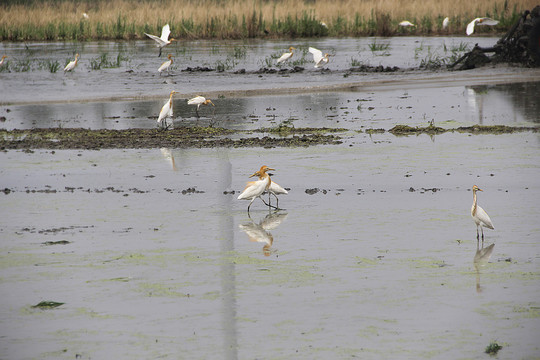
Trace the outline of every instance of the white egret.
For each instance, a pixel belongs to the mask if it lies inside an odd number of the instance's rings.
[[[88,20],[89,18],[89,16],[85,11],[82,15],[85,20]]]
[[[409,21],[405,20],[403,21],[402,21],[397,25],[404,27],[412,27],[417,26]]]
[[[0,61],[0,66],[3,66],[5,59],[6,57],[7,59],[7,55],[3,55]]]
[[[145,33],[145,35],[152,39],[156,42],[159,49],[159,53],[158,57],[160,57],[162,52],[162,48],[172,43],[172,41],[176,41],[177,40],[173,38],[169,39],[170,31],[170,29],[169,24],[166,24],[162,29],[161,37]]]
[[[172,64],[173,63],[172,54],[168,54],[168,59],[170,59],[166,61],[159,67],[158,71],[160,74],[160,76],[163,71],[167,70],[167,73],[169,73],[169,68]]]
[[[270,185],[267,190],[268,191],[268,195],[269,201],[267,205],[270,206],[270,196],[272,193],[276,199],[277,204],[275,208],[279,210],[279,200],[277,195],[288,194],[288,191],[284,188],[272,180],[271,181]],[[255,173],[251,176],[257,176],[261,179],[262,175],[261,171],[260,170]]]
[[[450,21],[449,17],[447,17],[443,20],[442,25],[443,30],[448,28],[449,22]]]
[[[178,92],[174,91],[171,91],[170,96],[168,100],[163,106],[158,117],[157,121],[158,125],[161,125],[162,129],[166,129],[168,128],[167,121],[167,117],[170,117],[172,122],[173,112],[173,95]]]
[[[486,17],[482,17],[484,18],[476,18],[468,24],[466,29],[466,33],[468,36],[472,34],[473,34],[475,26],[476,25],[487,25],[492,26],[496,25],[500,22],[499,21]]]
[[[79,55],[78,52],[75,56],[75,60],[71,61],[65,66],[64,71],[64,72],[68,72],[71,71],[77,66],[78,62]]]
[[[212,104],[210,105],[215,106],[211,100],[207,99],[204,97],[200,95],[188,100],[188,105],[197,105],[196,110],[197,117],[199,117],[199,115],[198,110],[201,105],[207,105]]]
[[[271,183],[271,179],[267,172],[267,171],[274,170],[264,165],[260,169],[259,171],[251,175],[250,177],[259,176],[259,180],[250,182],[248,182],[243,192],[239,195],[237,199],[242,200],[250,200],[250,204],[248,206],[248,214],[251,205],[256,198],[260,198],[264,202],[261,197],[261,196],[269,187]]]
[[[283,54],[276,62],[278,64],[286,62],[293,56],[293,50],[296,50],[296,48],[292,47],[289,47],[289,52]]]
[[[477,227],[477,239],[479,239],[479,235],[478,228],[480,227],[482,234],[482,240],[484,240],[483,227],[491,229],[495,229],[490,218],[483,208],[477,205],[477,191],[484,191],[475,184],[472,189],[473,193],[473,203],[471,209],[471,215]]]
[[[314,68],[318,68],[322,66],[323,66],[329,62],[329,58],[328,57],[332,55],[325,53],[323,57],[323,55],[322,51],[312,47],[309,47],[309,51],[313,56],[313,57],[315,64]]]

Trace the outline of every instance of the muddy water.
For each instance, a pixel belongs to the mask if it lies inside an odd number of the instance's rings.
[[[416,359],[483,358],[486,345],[495,340],[503,346],[500,358],[538,358],[540,230],[536,222],[540,215],[540,140],[537,134],[476,135],[452,133],[434,136],[395,137],[388,133],[370,135],[355,132],[368,127],[389,129],[396,124],[426,125],[431,120],[444,127],[474,124],[538,125],[538,72],[525,69],[493,68],[462,73],[344,75],[347,64],[335,64],[335,72],[263,76],[208,73],[181,73],[160,79],[142,59],[138,65],[108,70],[90,71],[85,63],[74,74],[52,74],[42,71],[0,73],[0,85],[9,87],[1,108],[5,129],[55,126],[105,128],[152,127],[164,93],[181,84],[185,90],[175,102],[178,126],[197,121],[184,99],[198,84],[210,91],[216,87],[216,110],[202,109],[200,122],[245,129],[279,125],[284,120],[298,126],[336,126],[348,128],[343,145],[288,149],[249,149],[46,150],[0,152],[0,220],[1,357],[26,359],[169,358],[283,359],[298,358],[405,358]],[[290,190],[278,203],[285,209],[273,214],[258,200],[247,215],[247,203],[236,199],[249,175],[263,164],[277,168],[272,179]],[[475,226],[470,217],[473,183],[483,188],[478,200],[496,227],[485,232],[484,251],[477,247]],[[298,89],[304,75],[320,84],[337,84],[336,90]],[[155,49],[145,42],[131,44],[133,53],[149,60]],[[85,53],[114,52],[120,44],[85,44]],[[51,54],[62,58],[81,48],[47,44]],[[256,47],[262,57],[286,45],[260,42]],[[32,308],[42,300],[65,303],[54,309]],[[206,42],[192,44],[192,49],[207,49],[206,57],[213,52]],[[340,53],[351,40],[331,42]],[[243,66],[248,70],[260,66],[248,58]],[[403,62],[390,65],[410,66],[411,60],[399,55]],[[391,39],[410,43],[412,52],[417,40]],[[105,81],[113,75],[126,82]],[[19,45],[1,44],[10,51]],[[273,88],[290,92],[279,96]],[[53,92],[41,91],[54,83]],[[379,56],[385,62],[393,56]]]
[[[370,137],[363,134],[351,138],[342,146],[324,146],[301,149],[260,149],[56,151],[2,152],[2,187],[12,191],[2,197],[2,354],[8,358],[110,358],[196,358],[214,356],[221,358],[324,358],[329,357],[398,358],[479,358],[492,339],[502,343],[504,358],[530,358],[538,355],[539,239],[539,140],[536,134],[470,136],[461,134],[399,138],[386,134]],[[247,203],[235,199],[250,173],[262,163],[276,167],[274,180],[291,190],[279,200],[284,210],[272,215],[259,200],[253,204],[250,219],[246,211]],[[472,183],[484,188],[478,199],[494,221],[496,231],[486,230],[485,246],[496,244],[490,257],[474,264],[477,247],[475,227],[469,215]],[[30,308],[44,299],[66,303],[51,311]],[[69,244],[44,245],[48,242],[65,241]]]

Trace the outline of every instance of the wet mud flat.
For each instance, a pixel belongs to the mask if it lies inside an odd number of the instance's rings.
[[[360,50],[355,39],[335,39],[315,46],[334,45],[341,51],[356,46],[332,63],[331,71],[258,74],[255,56],[246,58],[245,73],[190,72],[160,77],[154,72],[155,48],[140,49],[127,68],[100,71],[81,70],[65,76],[40,72],[2,74],[1,87],[16,83],[0,113],[3,119],[0,141],[0,292],[4,295],[0,307],[0,357],[29,359],[164,358],[284,359],[349,358],[393,358],[432,359],[491,358],[484,351],[502,346],[497,357],[526,359],[539,357],[540,307],[540,206],[540,142],[538,134],[538,72],[515,69],[490,69],[457,74],[348,73],[347,59]],[[165,95],[182,83],[185,93],[215,90],[216,113],[197,119],[182,97],[175,101],[175,129],[159,132],[154,125]],[[272,179],[290,191],[279,198],[280,211],[269,211],[258,199],[247,214],[247,202],[236,199],[251,174],[263,164],[273,167]],[[494,222],[495,230],[485,230],[485,242],[478,242],[470,211],[474,183],[482,188],[478,201]],[[393,66],[396,57],[413,63],[411,47],[389,56],[369,58],[373,66]],[[182,67],[209,54],[194,45],[194,55],[186,55]],[[274,44],[263,43],[251,50],[263,57]],[[407,42],[414,47],[425,40],[392,39],[391,46]],[[37,102],[34,98],[52,83],[56,87]],[[46,46],[66,57],[66,45]],[[101,44],[88,44],[85,50],[99,53]],[[103,89],[103,79],[122,79]],[[429,44],[442,43],[446,39],[428,39]],[[38,75],[40,81],[25,81]]]
[[[445,133],[396,136],[389,132],[348,134],[341,144],[304,147],[191,148],[72,150],[55,149],[11,150],[1,151],[2,197],[1,257],[2,333],[1,353],[10,358],[72,359],[109,358],[299,358],[489,358],[484,349],[494,340],[502,346],[498,356],[532,359],[538,355],[540,234],[536,220],[539,216],[540,147],[537,133],[531,131],[500,134]],[[252,173],[263,163],[276,168],[272,179],[290,190],[280,198],[280,212],[269,212],[258,199],[247,216],[247,202],[235,199]],[[491,216],[496,230],[485,230],[485,245],[477,244],[475,226],[470,217],[471,185],[476,183],[485,191],[479,194],[479,203]]]

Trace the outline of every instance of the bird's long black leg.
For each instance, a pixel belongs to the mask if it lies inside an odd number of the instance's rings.
[[[159,47],[159,52],[158,57],[161,57],[162,53],[162,47]]]

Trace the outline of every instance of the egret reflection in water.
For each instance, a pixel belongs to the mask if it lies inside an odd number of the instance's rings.
[[[168,161],[170,161],[171,165],[173,171],[177,171],[177,168],[175,162],[174,156],[170,148],[161,148],[160,150],[163,157]]]
[[[480,284],[480,269],[484,267],[489,261],[493,252],[495,244],[492,244],[486,247],[483,246],[483,241],[481,248],[479,245],[479,241],[477,241],[477,249],[473,260],[474,266],[476,270],[476,290],[478,293],[482,292],[482,288]]]
[[[274,238],[272,234],[269,231],[278,227],[286,218],[288,214],[283,212],[275,211],[267,215],[257,224],[250,218],[251,221],[247,223],[239,225],[240,229],[248,235],[249,241],[263,243],[263,254],[268,257],[271,253],[271,248],[273,244]]]

